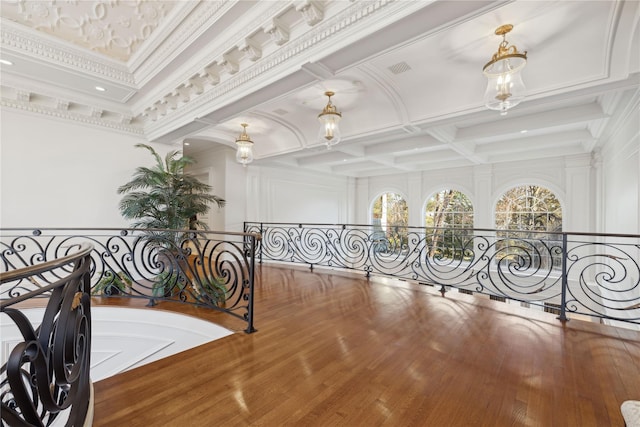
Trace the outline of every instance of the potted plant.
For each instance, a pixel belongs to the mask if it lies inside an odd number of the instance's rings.
[[[182,155],[180,151],[175,150],[167,153],[164,159],[150,146],[145,144],[137,144],[136,147],[147,149],[155,159],[156,163],[153,167],[138,167],[131,180],[118,188],[118,194],[125,194],[120,203],[120,211],[125,218],[134,220],[133,227],[138,228],[167,230],[208,229],[207,225],[197,219],[199,215],[206,213],[209,209],[210,204],[215,203],[219,208],[225,205],[225,200],[211,193],[211,186],[201,182],[194,176],[185,172],[185,168],[195,162],[192,158]],[[177,242],[175,233],[158,231],[155,235],[170,242]]]
[[[172,295],[180,293],[184,288],[186,283],[184,274],[179,273],[178,270],[163,270],[153,279],[152,292],[152,298],[161,297],[171,297]]]
[[[220,277],[209,276],[208,276],[201,281],[201,292],[199,296],[200,298],[209,303],[220,307],[224,307],[226,303],[226,299],[228,290],[224,279]]]
[[[123,272],[118,272],[117,274],[110,270],[106,270],[98,283],[92,288],[91,295],[101,295],[110,296],[128,293],[133,281]]]
[[[138,166],[131,180],[118,188],[118,193],[124,195],[119,205],[122,216],[133,221],[132,227],[146,229],[152,242],[159,247],[159,264],[164,266],[160,274],[172,276],[176,272],[184,271],[183,264],[186,260],[186,254],[182,246],[189,230],[208,229],[207,225],[198,220],[198,216],[207,212],[212,202],[223,208],[226,200],[211,193],[211,186],[200,181],[193,175],[185,172],[185,168],[195,162],[192,158],[182,155],[180,151],[174,150],[167,153],[164,159],[150,146],[145,144],[137,144],[136,147],[147,149],[155,159],[155,165],[151,167]],[[167,278],[160,276],[156,283],[168,283]]]

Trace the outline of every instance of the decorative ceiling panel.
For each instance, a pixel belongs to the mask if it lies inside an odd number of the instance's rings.
[[[18,1],[2,1],[2,13],[3,17],[87,49],[126,62],[131,56],[153,32],[176,4],[178,1],[168,1],[90,0],[44,1],[16,0]]]

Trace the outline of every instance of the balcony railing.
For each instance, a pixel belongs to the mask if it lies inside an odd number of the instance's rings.
[[[613,323],[640,324],[640,235],[568,233],[481,229],[436,228],[339,224],[269,223],[245,222],[245,232],[261,233],[262,239],[256,248],[259,261],[272,261],[303,264],[361,271],[368,275],[377,274],[415,281],[423,284],[439,286],[443,293],[451,287],[466,293],[488,294],[492,299],[517,301],[557,313],[562,321],[571,313],[586,315]]]
[[[64,256],[86,242],[91,243],[94,248],[91,252],[91,295],[115,298],[144,298],[151,306],[161,301],[174,301],[206,307],[223,312],[246,322],[245,332],[253,333],[253,300],[255,257],[255,248],[260,236],[250,233],[233,233],[206,231],[119,229],[4,229],[0,230],[0,271],[9,271]],[[0,300],[15,298],[38,287],[35,283],[22,281],[11,286],[3,286],[0,290]]]
[[[77,246],[73,254],[33,266],[29,266],[2,273],[0,280],[2,288],[13,289],[12,298],[0,301],[3,323],[10,320],[20,332],[23,342],[13,342],[11,351],[2,349],[3,363],[0,373],[0,393],[2,404],[1,418],[3,426],[48,426],[55,422],[59,425],[78,426],[91,425],[92,409],[90,405],[92,390],[89,374],[91,339],[90,288],[91,246]],[[36,328],[17,307],[36,297],[45,297],[49,300],[40,323]]]

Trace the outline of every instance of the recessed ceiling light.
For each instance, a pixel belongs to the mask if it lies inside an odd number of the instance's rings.
[[[524,129],[526,130],[522,130],[519,132],[523,134],[528,132],[528,130]]]
[[[186,146],[189,146],[191,144],[188,142],[184,142],[185,147]]]
[[[9,61],[10,60],[0,59],[0,64],[7,65],[13,65],[13,62]]]
[[[95,88],[96,90],[101,92],[105,92],[107,90],[103,87],[99,86],[95,86]]]

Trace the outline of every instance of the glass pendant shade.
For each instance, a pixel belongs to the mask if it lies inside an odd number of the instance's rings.
[[[246,128],[249,124],[243,123],[240,125],[243,126],[243,130],[239,137],[235,140],[237,147],[236,158],[237,162],[241,163],[244,167],[253,161],[253,143],[246,132]]]
[[[338,124],[341,118],[339,115],[331,114],[327,114],[318,118],[322,124],[319,131],[318,139],[322,142],[327,145],[328,148],[339,143],[341,139],[341,135],[340,130]]]
[[[340,142],[341,138],[341,133],[338,125],[341,118],[341,113],[337,111],[337,108],[331,103],[331,97],[335,94],[332,92],[325,92],[325,95],[329,97],[328,103],[323,110],[318,116],[318,120],[322,123],[318,134],[318,141],[326,145],[328,149]]]
[[[484,102],[487,108],[500,111],[502,115],[506,114],[507,110],[519,104],[524,98],[526,89],[520,71],[523,68],[525,61],[521,60],[523,64],[518,66],[514,66],[521,58],[508,58],[497,62],[490,67],[490,71],[484,70],[488,80],[487,88],[484,97]]]
[[[526,89],[520,73],[527,63],[527,52],[520,53],[515,46],[510,46],[505,38],[507,33],[514,27],[509,24],[497,28],[494,34],[503,36],[503,40],[499,46],[498,50],[493,56],[491,60],[484,66],[483,71],[488,80],[487,86],[484,97],[484,102],[487,108],[500,111],[501,115],[505,115],[509,109],[514,107],[520,103],[524,98]]]

